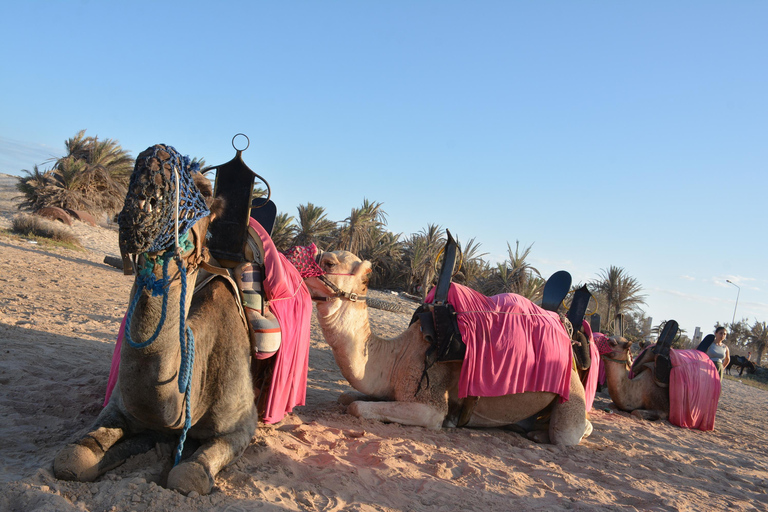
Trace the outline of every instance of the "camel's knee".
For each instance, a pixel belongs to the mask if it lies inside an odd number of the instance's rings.
[[[579,444],[583,438],[591,432],[591,423],[583,417],[581,419],[568,422],[564,424],[561,422],[555,423],[554,421],[550,426],[549,437],[552,444],[564,446],[574,446]]]

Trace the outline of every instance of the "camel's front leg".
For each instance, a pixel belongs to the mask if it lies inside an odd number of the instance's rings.
[[[225,467],[240,457],[249,444],[257,425],[255,410],[251,418],[245,422],[234,432],[207,440],[190,458],[181,462],[170,471],[167,482],[167,487],[178,491],[186,495],[193,491],[201,495],[207,495],[213,489],[215,476]]]
[[[367,419],[418,426],[435,429],[440,429],[446,416],[445,412],[434,406],[428,404],[415,402],[379,402],[355,401],[348,406],[347,412],[355,416]]]
[[[116,466],[120,462],[114,461],[104,464],[106,452],[126,435],[128,428],[128,423],[125,417],[112,400],[99,415],[90,432],[74,443],[69,444],[59,451],[55,457],[53,467],[55,477],[63,480],[86,481],[93,481],[102,473]]]
[[[586,405],[585,392],[577,374],[573,369],[571,372],[570,397],[568,401],[562,403],[556,402],[553,409],[550,421],[549,432],[550,442],[555,445],[572,446],[579,444],[581,440],[592,432],[592,426],[586,417]]]

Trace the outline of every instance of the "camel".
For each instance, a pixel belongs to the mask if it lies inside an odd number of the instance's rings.
[[[421,331],[418,319],[405,332],[392,339],[383,339],[371,332],[365,298],[372,265],[347,251],[323,252],[318,262],[326,274],[322,277],[311,277],[304,280],[316,302],[317,316],[325,338],[344,377],[358,393],[351,392],[341,396],[339,401],[347,406],[347,412],[361,418],[437,429],[456,426],[487,427],[517,426],[523,428],[531,440],[567,446],[575,445],[592,432],[592,426],[586,417],[584,389],[575,371],[571,370],[569,400],[561,403],[557,394],[549,392],[528,392],[492,397],[467,397],[461,400],[457,394],[462,362],[440,362],[431,366],[422,381],[428,344]],[[548,425],[538,420],[548,415]]]
[[[611,398],[618,408],[642,419],[651,420],[668,419],[670,406],[669,388],[661,386],[654,380],[654,355],[651,350],[647,350],[632,364],[630,349],[632,344],[623,337],[609,337],[609,343],[613,351],[602,356],[605,363],[606,384]],[[634,377],[629,380],[629,371],[631,367],[635,373]]]
[[[174,211],[174,205],[165,204],[170,194],[182,188],[178,174],[174,176],[178,155],[173,148],[157,144],[138,155],[126,203],[119,217],[121,249],[133,254],[141,254],[129,304],[135,305],[125,329],[127,343],[122,346],[118,381],[109,401],[87,434],[62,449],[54,459],[54,473],[58,479],[90,481],[120,464],[129,456],[154,447],[156,441],[181,435],[176,464],[167,475],[167,487],[188,495],[194,491],[201,495],[209,493],[220,470],[238,458],[249,444],[258,422],[251,369],[251,350],[249,334],[234,291],[223,279],[215,278],[196,293],[192,293],[201,266],[208,269],[209,254],[204,246],[208,226],[222,206],[214,200],[210,184],[199,172],[190,177],[187,197],[181,196],[182,204],[188,205],[197,197],[205,214],[209,206],[212,213],[197,220],[188,232],[188,244],[181,244],[178,270],[175,260],[168,264],[167,305],[162,293],[156,294],[141,282],[164,279],[163,263],[175,246],[153,253],[136,241],[157,235],[147,226],[157,225],[163,212]],[[182,446],[185,436],[201,444],[194,453],[182,459]],[[187,209],[180,220],[191,222],[192,212]],[[186,325],[185,336],[180,337],[181,321]],[[182,384],[185,374],[189,379],[187,388]],[[186,292],[182,313],[182,291]]]

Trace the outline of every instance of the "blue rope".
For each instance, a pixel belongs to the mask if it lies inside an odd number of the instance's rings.
[[[179,334],[181,358],[178,380],[178,388],[180,393],[184,393],[185,417],[184,425],[176,451],[174,466],[179,464],[187,434],[191,426],[191,390],[192,372],[195,355],[195,344],[194,335],[190,327],[186,326],[186,311],[187,275],[183,268],[181,257],[174,257],[172,252],[168,251],[160,257],[163,263],[163,279],[157,279],[152,271],[155,264],[145,257],[145,261],[137,277],[137,290],[127,312],[125,338],[131,347],[137,349],[145,348],[155,341],[161,330],[166,318],[168,297],[170,282],[168,268],[171,259],[175,259],[179,270],[182,285],[180,297],[179,320]],[[149,339],[141,343],[134,342],[130,335],[130,327],[135,309],[143,289],[149,290],[153,296],[163,296],[161,315],[157,328]],[[179,240],[181,253],[185,252],[194,247],[185,233]]]
[[[171,257],[163,259],[163,279],[157,280],[152,271],[153,263],[148,261],[145,257],[145,265],[140,269],[137,279],[137,289],[127,312],[126,319],[126,327],[124,335],[126,340],[132,348],[138,349],[145,348],[155,341],[160,332],[165,321],[167,309],[169,280],[168,267]],[[157,328],[151,337],[142,343],[137,343],[132,340],[130,333],[130,327],[132,324],[132,318],[143,289],[149,290],[153,296],[163,296],[161,315]]]
[[[191,392],[191,384],[195,354],[195,345],[194,335],[191,329],[185,323],[186,321],[185,308],[181,307],[180,316],[180,342],[181,358],[178,381],[178,386],[179,392],[184,393],[185,411],[185,419],[184,426],[179,441],[176,452],[174,466],[179,464],[188,431],[191,427],[191,402],[190,398]],[[177,258],[177,263],[180,271],[182,282],[181,299],[181,304],[185,304],[185,300],[187,289],[186,273],[181,271],[182,266],[180,258]]]

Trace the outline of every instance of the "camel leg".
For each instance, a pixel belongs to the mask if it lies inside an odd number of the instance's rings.
[[[99,415],[90,432],[74,443],[68,445],[58,452],[54,459],[53,468],[55,477],[64,480],[85,481],[92,481],[106,471],[122,463],[111,456],[105,463],[104,459],[107,451],[122,439],[128,431],[128,421],[112,400]],[[129,450],[129,456],[131,455],[134,450]]]
[[[658,410],[634,409],[630,414],[635,417],[644,420],[651,421],[664,420],[668,418],[668,414],[662,411]]]
[[[592,425],[586,418],[586,407],[585,392],[577,373],[571,370],[570,396],[568,401],[561,403],[556,402],[553,408],[549,428],[549,437],[552,444],[558,445],[571,446],[579,444],[581,440],[592,432]]]
[[[355,416],[371,420],[375,420],[436,429],[441,429],[446,412],[428,404],[415,402],[378,402],[356,401],[348,405],[347,412]]]
[[[206,495],[213,489],[215,476],[225,467],[240,457],[249,444],[256,427],[256,421],[254,416],[253,421],[248,421],[246,425],[231,433],[207,440],[190,458],[181,462],[168,473],[167,487],[187,495],[194,490],[200,495]]]
[[[356,391],[344,391],[337,400],[338,403],[342,405],[347,406],[356,401],[376,401],[376,398],[370,396]]]

